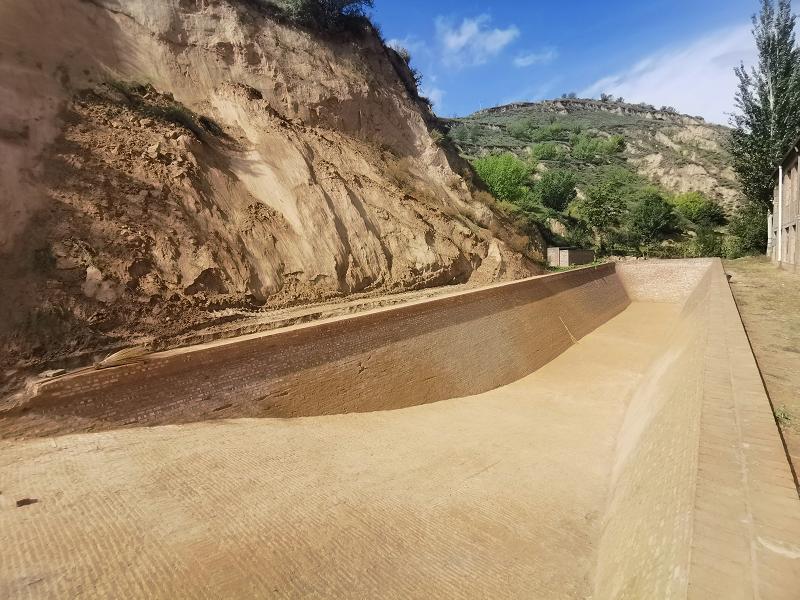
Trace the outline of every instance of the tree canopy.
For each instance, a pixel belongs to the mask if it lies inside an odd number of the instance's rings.
[[[735,99],[737,111],[730,120],[733,127],[729,145],[738,179],[747,200],[771,206],[773,183],[772,176],[780,161],[800,132],[800,54],[795,42],[795,17],[791,11],[790,0],[762,0],[760,13],[753,17],[753,32],[758,53],[758,64],[748,71],[742,63],[736,70],[739,83]]]

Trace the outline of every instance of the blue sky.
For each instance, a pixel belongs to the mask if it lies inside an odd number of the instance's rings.
[[[713,122],[727,123],[736,82],[731,69],[742,60],[749,65],[754,57],[750,18],[759,6],[757,0],[566,0],[525,2],[508,0],[480,2],[471,1],[375,0],[373,16],[388,40],[402,44],[412,52],[412,63],[423,75],[423,92],[433,100],[436,112],[443,116],[465,115],[484,107],[519,101],[552,98],[573,90],[581,96],[597,96],[602,92],[625,96],[626,100],[673,106],[682,112],[700,115]]]

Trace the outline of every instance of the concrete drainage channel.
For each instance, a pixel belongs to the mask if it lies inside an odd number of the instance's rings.
[[[2,597],[71,597],[90,590],[98,597],[275,597],[795,598],[800,585],[800,502],[759,375],[719,260],[692,261],[652,261],[600,266],[535,278],[193,348],[156,354],[128,366],[79,372],[50,381],[16,414],[2,418],[0,525],[6,539],[0,573]]]

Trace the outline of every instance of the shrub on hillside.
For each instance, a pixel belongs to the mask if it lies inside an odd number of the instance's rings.
[[[566,139],[568,131],[567,127],[560,123],[552,123],[552,124],[541,127],[531,129],[529,133],[529,137],[531,141],[538,142],[562,140]]]
[[[617,134],[612,136],[601,142],[600,149],[602,154],[611,155],[620,153],[625,150],[625,141],[623,136]]]
[[[673,200],[676,211],[684,218],[700,228],[711,228],[726,224],[726,216],[724,211],[721,206],[709,199],[700,192],[687,192],[676,196]]]
[[[572,156],[578,160],[589,161],[594,161],[600,157],[613,155],[622,152],[625,147],[624,137],[620,135],[613,135],[606,139],[582,134],[577,137],[574,142],[572,148]]]
[[[529,119],[522,119],[508,125],[507,131],[511,136],[524,141],[538,142],[559,141],[568,141],[571,137],[580,132],[580,126],[566,123],[558,122],[551,123],[547,125],[539,126],[536,121]]]
[[[619,187],[610,181],[602,181],[586,188],[584,197],[576,201],[574,205],[578,214],[594,232],[597,242],[596,247],[601,254],[606,251],[610,237],[619,225],[626,208],[626,204]]]
[[[528,184],[530,173],[530,167],[510,152],[505,154],[487,156],[473,160],[473,165],[477,173],[487,186],[492,194],[498,199],[518,203],[523,201],[529,192]]]
[[[418,91],[422,83],[422,75],[411,63],[412,58],[409,50],[405,47],[398,43],[389,44],[389,48],[395,51],[404,62],[413,80],[415,92],[419,95]]]
[[[507,128],[507,132],[513,137],[522,140],[530,140],[530,132],[536,128],[535,122],[530,119],[521,119],[521,120],[510,123]]]
[[[315,28],[328,30],[340,28],[349,19],[355,17],[364,17],[367,9],[372,8],[374,0],[279,0],[277,4],[288,18],[298,23]]]
[[[441,131],[437,129],[430,130],[430,136],[432,140],[437,146],[442,147],[446,146],[448,141],[448,136]]]
[[[763,203],[755,201],[748,201],[740,207],[738,211],[731,217],[728,229],[729,236],[726,242],[726,254],[730,259],[748,255],[762,254],[766,252],[767,240],[767,210]]]
[[[543,173],[540,179],[533,184],[532,191],[534,197],[544,206],[553,210],[560,212],[565,210],[567,206],[577,195],[575,175],[569,171],[561,169],[552,169]]]
[[[665,235],[673,230],[675,225],[675,217],[672,207],[657,190],[651,189],[642,192],[640,196],[630,208],[625,218],[625,232],[630,242],[638,248],[641,253],[647,253],[647,249],[653,245]]]
[[[538,160],[559,160],[564,154],[560,145],[554,142],[543,142],[532,145],[530,149],[532,156]]]
[[[480,138],[480,129],[475,125],[467,125],[463,124],[461,125],[457,125],[452,128],[450,132],[450,136],[455,142],[460,144],[475,143]]]

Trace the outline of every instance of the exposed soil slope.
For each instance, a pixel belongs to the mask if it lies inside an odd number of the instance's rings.
[[[266,309],[361,294],[381,294],[447,284],[474,284],[521,277],[541,271],[522,251],[536,259],[542,249],[516,233],[473,195],[469,172],[430,138],[432,115],[409,86],[404,64],[366,24],[363,31],[328,37],[285,24],[245,2],[186,0],[36,0],[4,4],[0,9],[0,195],[0,271],[5,287],[0,308],[5,367],[173,337],[203,323],[219,308]]]

